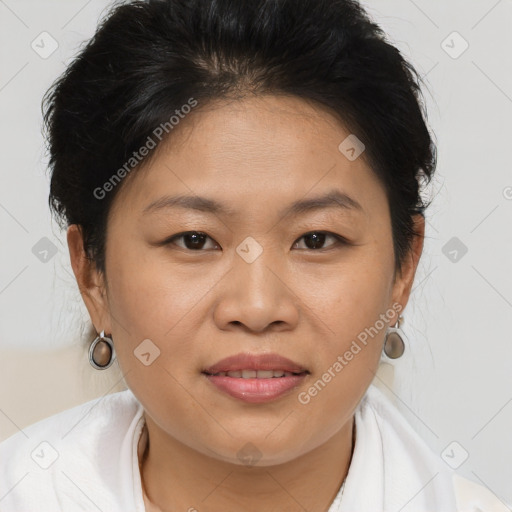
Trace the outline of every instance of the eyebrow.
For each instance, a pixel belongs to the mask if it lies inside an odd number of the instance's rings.
[[[164,209],[181,208],[192,209],[214,214],[229,216],[237,215],[237,211],[226,206],[213,199],[205,197],[189,195],[183,195],[169,196],[167,195],[155,200],[144,208],[143,214],[159,211]],[[282,210],[279,215],[283,217],[290,215],[297,216],[306,212],[329,208],[338,208],[346,211],[365,212],[360,203],[345,193],[335,189],[324,195],[307,199],[298,200]]]

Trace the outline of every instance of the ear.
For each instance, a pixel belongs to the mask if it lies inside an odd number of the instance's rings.
[[[73,224],[68,227],[67,234],[67,239],[70,256],[71,265],[81,294],[97,333],[99,333],[104,329],[106,334],[111,334],[111,327],[109,310],[106,291],[106,287],[103,274],[97,270],[95,263],[87,257],[84,248],[82,230],[80,225]]]
[[[416,234],[413,238],[411,248],[404,261],[401,272],[397,272],[393,288],[393,304],[399,303],[404,310],[408,301],[418,264],[423,250],[423,246],[425,229],[425,217],[421,214],[415,214],[413,217],[414,224],[413,228]]]

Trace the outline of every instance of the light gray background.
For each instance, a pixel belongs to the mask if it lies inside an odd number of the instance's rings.
[[[512,1],[389,0],[364,3],[372,17],[384,28],[392,42],[409,58],[427,82],[426,98],[430,124],[438,145],[439,162],[436,179],[426,195],[435,199],[428,214],[427,240],[411,300],[404,313],[408,345],[406,355],[395,362],[395,396],[403,413],[432,448],[439,453],[456,440],[446,453],[456,459],[466,450],[470,457],[458,468],[461,474],[488,486],[499,498],[512,504],[512,371],[512,338],[509,330],[512,318],[512,174],[510,165],[512,98]],[[78,342],[82,319],[88,319],[71,272],[64,235],[50,219],[47,203],[48,187],[41,130],[40,102],[43,94],[78,49],[81,42],[91,37],[101,14],[109,2],[92,0],[0,0],[0,93],[1,145],[0,232],[0,349],[23,348],[46,350]],[[42,45],[40,34],[45,30],[58,42],[58,49],[46,59],[31,48],[31,43]],[[58,251],[45,262],[33,253],[33,247],[46,236]],[[16,382],[3,382],[0,374],[0,385],[16,388]],[[465,39],[469,48],[458,56]],[[462,244],[468,249],[465,255],[461,251]]]

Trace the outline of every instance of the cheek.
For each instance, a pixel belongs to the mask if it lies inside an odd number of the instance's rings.
[[[119,362],[124,374],[129,373],[127,381],[134,384],[129,386],[137,390],[148,386],[147,393],[153,393],[155,385],[169,388],[168,392],[172,394],[178,391],[176,382],[171,378],[171,374],[181,380],[183,373],[196,371],[197,357],[194,353],[196,346],[192,339],[200,322],[199,315],[204,314],[201,308],[199,287],[183,277],[179,270],[166,265],[164,258],[149,260],[146,253],[118,245],[109,255],[111,263],[108,271],[109,291],[109,306],[112,322],[112,331]]]
[[[119,321],[129,326],[131,331],[145,331],[147,337],[150,334],[156,338],[160,338],[174,328],[179,321],[192,310],[197,302],[201,287],[209,287],[208,279],[201,279],[201,272],[185,272],[178,266],[171,266],[163,254],[156,256],[157,251],[134,247],[132,248],[119,246],[119,250],[113,251],[110,255],[112,263],[109,273],[109,305],[112,313]]]
[[[309,271],[294,271],[294,290],[324,324],[323,332],[333,339],[345,340],[356,336],[361,330],[371,326],[388,307],[391,295],[393,271],[391,258],[384,259],[385,250],[373,249],[369,244],[358,248],[342,259],[336,265],[318,266]]]
[[[387,280],[382,278],[382,270],[374,268],[365,273],[348,275],[329,287],[323,298],[332,297],[333,301],[324,300],[322,304],[315,302],[316,314],[322,321],[318,323],[329,327],[322,330],[322,336],[316,336],[314,344],[315,371],[306,387],[297,393],[297,409],[304,429],[317,432],[319,436],[327,438],[343,426],[354,411],[374,377],[381,357],[383,339],[387,325],[381,317],[388,310]]]
[[[322,404],[328,407],[342,400],[351,403],[354,397],[362,396],[366,387],[372,379],[380,361],[383,340],[389,320],[394,312],[390,304],[392,285],[392,258],[385,261],[378,257],[378,251],[365,250],[357,257],[340,266],[336,274],[332,270],[319,281],[323,283],[313,295],[305,286],[302,295],[314,313],[311,317],[315,319],[316,324],[312,329],[317,332],[314,347],[314,356],[316,360],[316,378],[321,381],[304,400]]]

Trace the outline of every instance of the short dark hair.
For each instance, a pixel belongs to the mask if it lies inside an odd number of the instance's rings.
[[[413,214],[423,214],[426,206],[421,197],[421,181],[429,182],[436,168],[436,148],[426,125],[426,112],[420,87],[421,78],[415,69],[388,40],[384,32],[355,0],[136,0],[112,6],[95,33],[45,95],[42,104],[45,130],[49,146],[51,178],[49,204],[60,225],[80,224],[84,238],[84,249],[100,271],[105,271],[105,233],[110,205],[121,187],[116,187],[100,200],[92,192],[103,185],[145,143],[156,127],[168,123],[170,116],[193,98],[203,105],[214,99],[240,98],[249,93],[292,95],[326,107],[366,145],[364,157],[385,187],[390,209],[396,270],[400,271],[414,236]]]

